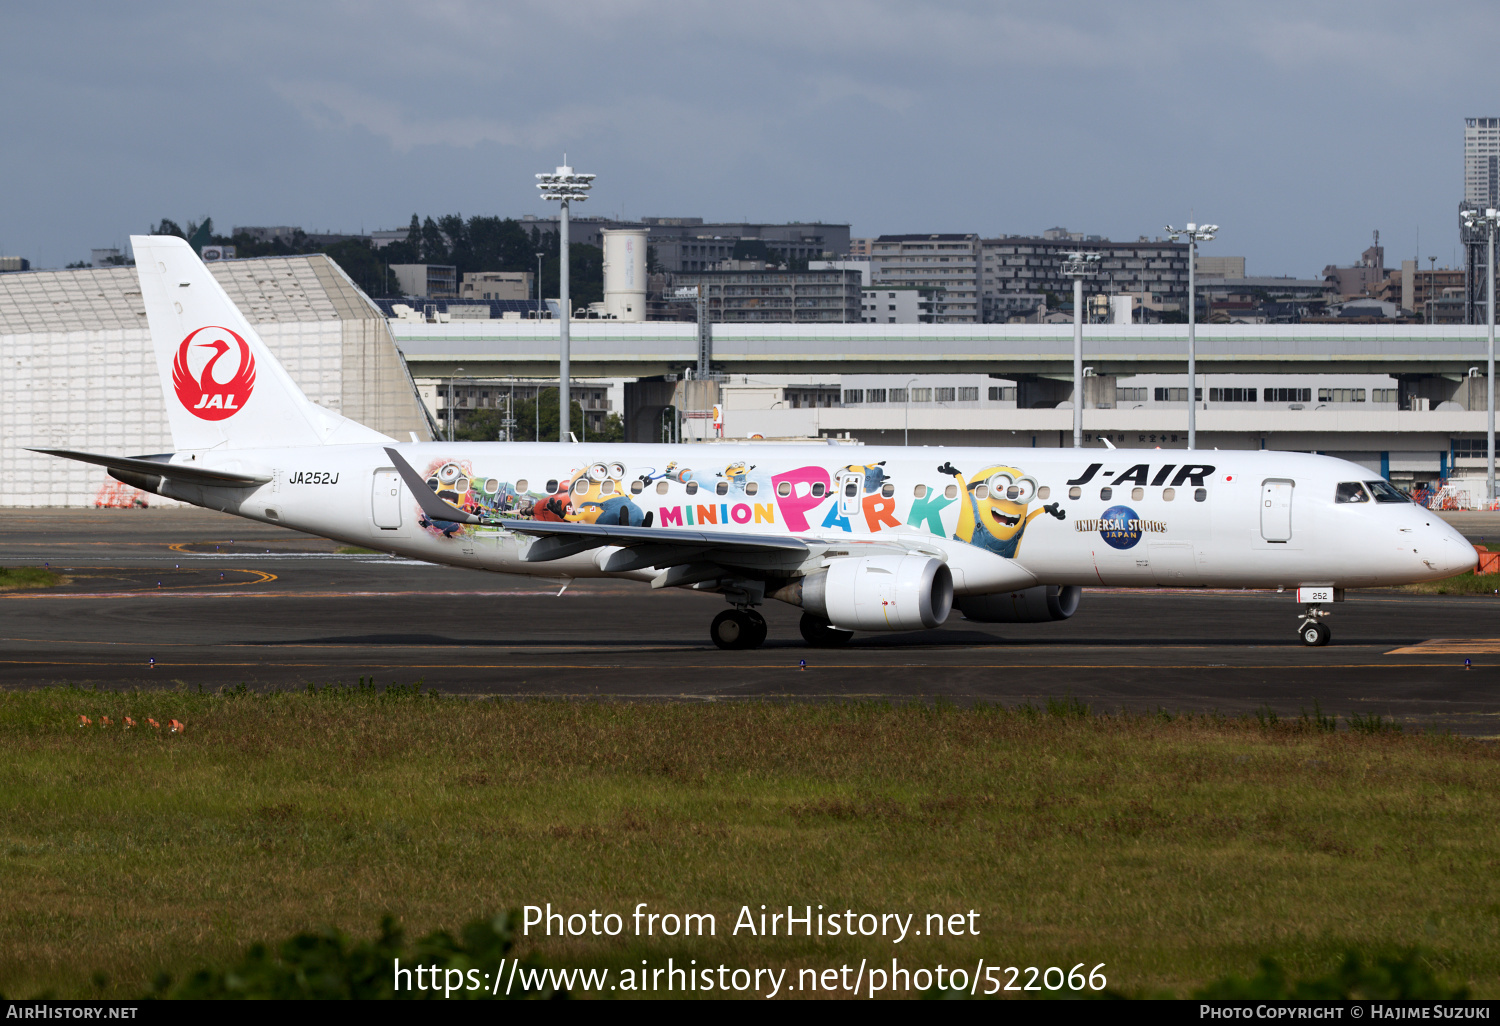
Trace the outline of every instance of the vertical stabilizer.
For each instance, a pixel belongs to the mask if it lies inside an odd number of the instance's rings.
[[[131,236],[131,240],[173,440],[176,449],[251,448],[391,441],[386,436],[312,403],[290,377],[186,241],[172,236]]]

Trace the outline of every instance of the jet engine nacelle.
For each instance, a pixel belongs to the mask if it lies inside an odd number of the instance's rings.
[[[984,623],[1025,623],[1044,622],[1069,619],[1076,611],[1081,597],[1081,586],[1038,585],[1024,590],[976,595],[964,595],[955,600],[955,604],[968,620]]]
[[[945,621],[953,605],[952,573],[941,559],[914,554],[839,558],[825,571],[802,580],[801,605],[806,609],[827,619],[834,626],[843,630],[890,631],[937,627]]]

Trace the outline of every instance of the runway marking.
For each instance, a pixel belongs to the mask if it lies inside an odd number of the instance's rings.
[[[593,662],[585,664],[517,663],[484,664],[466,663],[456,667],[452,663],[432,664],[399,663],[389,664],[356,662],[269,662],[273,666],[285,668],[321,668],[373,670],[548,670],[572,669],[583,670],[663,668],[659,663],[640,664]],[[942,664],[949,669],[972,669],[976,670],[1025,668],[1098,670],[1103,669],[1193,669],[1278,670],[1299,669],[1283,664],[1249,665],[1226,667],[1221,664],[1076,664],[1041,663],[1031,664],[1009,662],[1001,664]],[[1449,662],[1437,663],[1353,663],[1307,665],[1300,669],[1317,670],[1344,668],[1408,670],[1412,668],[1460,668]],[[711,664],[674,664],[664,668],[672,670],[700,669],[717,671],[759,669],[805,672],[798,664],[790,663],[728,665],[719,662]],[[0,665],[71,667],[119,667],[142,664],[112,661],[1,660]],[[818,664],[805,666],[805,671],[837,669],[888,669],[932,668],[933,663],[882,663]],[[157,661],[153,669],[182,669],[268,666],[268,662],[194,662],[172,663]],[[1500,667],[1500,663],[1480,663],[1479,667]]]
[[[1460,655],[1483,654],[1500,654],[1500,638],[1488,638],[1484,639],[1432,639],[1415,645],[1398,648],[1384,653],[1388,655],[1432,655],[1445,654]]]
[[[245,568],[233,568],[224,572],[254,575],[255,580],[227,581],[221,584],[199,585],[171,585],[116,592],[62,592],[0,593],[0,598],[21,598],[43,600],[139,598],[153,595],[176,598],[205,597],[240,597],[233,594],[207,590],[192,592],[181,590],[188,587],[211,589],[233,588],[268,583],[279,579],[276,574]],[[75,574],[80,570],[116,570],[109,567],[67,567],[58,570],[75,575],[74,580],[99,575]],[[157,571],[166,575],[172,571]]]
[[[193,598],[377,598],[422,596],[522,597],[531,596],[566,597],[574,598],[623,593],[623,590],[610,592],[590,591],[560,596],[553,589],[516,591],[446,591],[424,590],[388,591],[269,591],[249,593],[195,592],[164,587],[133,591],[80,593],[0,593],[0,598],[38,600],[90,599]],[[252,570],[243,570],[239,572],[263,574],[263,581],[238,582],[244,584],[266,583],[278,579],[276,575]],[[216,588],[229,585],[211,585]]]

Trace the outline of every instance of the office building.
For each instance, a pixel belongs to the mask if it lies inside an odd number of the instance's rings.
[[[459,298],[465,300],[517,300],[524,301],[531,298],[535,274],[531,272],[514,272],[483,271],[464,273]]]
[[[402,296],[415,298],[458,299],[457,267],[450,265],[422,264],[391,264],[388,269],[396,276]]]

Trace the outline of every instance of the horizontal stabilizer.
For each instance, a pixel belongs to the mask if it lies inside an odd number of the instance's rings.
[[[217,487],[252,487],[271,481],[271,474],[255,475],[213,469],[187,464],[166,462],[171,457],[120,457],[65,450],[31,449],[33,451],[105,467],[111,471],[168,478],[175,481]]]

